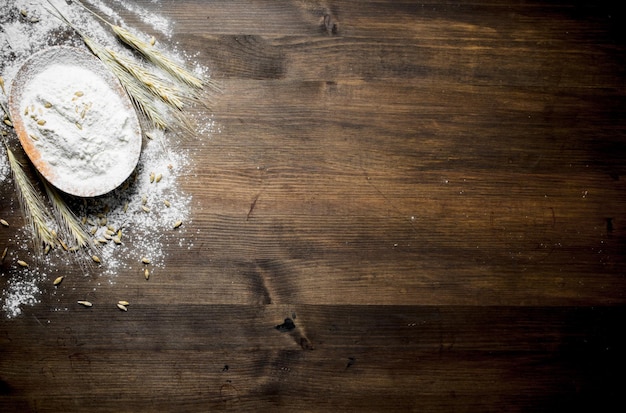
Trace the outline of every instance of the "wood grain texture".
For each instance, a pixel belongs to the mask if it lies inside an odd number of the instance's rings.
[[[606,3],[555,2],[271,1],[141,1],[136,2],[175,21],[173,37],[181,50],[195,51],[224,89],[209,111],[197,111],[196,116],[213,116],[217,130],[209,140],[183,142],[195,159],[182,181],[184,191],[193,195],[192,247],[169,244],[164,269],[146,282],[139,273],[120,274],[118,283],[97,286],[98,278],[70,277],[63,298],[47,296],[15,320],[0,319],[0,411],[285,411],[473,411],[478,412],[599,411],[620,400],[625,344],[621,332],[626,301],[626,112],[624,15]],[[137,16],[112,3],[128,25],[151,31]],[[122,296],[133,303],[127,314],[103,303],[115,303]],[[99,304],[90,309],[76,308],[73,303],[84,296]],[[11,208],[11,196],[0,197],[0,212]],[[11,237],[0,230],[0,248]]]

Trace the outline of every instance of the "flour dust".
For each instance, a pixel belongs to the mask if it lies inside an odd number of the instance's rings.
[[[184,173],[193,167],[191,155],[178,145],[174,133],[145,129],[152,139],[145,138],[138,165],[129,178],[116,189],[98,198],[68,198],[68,202],[93,237],[101,263],[81,265],[83,277],[105,277],[107,283],[114,285],[121,274],[136,276],[142,267],[141,258],[150,258],[150,268],[157,271],[164,268],[169,246],[192,248],[194,235],[191,224],[192,196],[182,190],[181,180]],[[0,231],[7,231],[8,237],[0,234],[0,253],[7,249],[6,255],[0,264],[0,307],[7,318],[19,316],[26,307],[40,302],[42,294],[54,294],[51,284],[62,272],[70,253],[58,248],[46,255],[38,256],[33,252],[31,235],[28,229],[11,226]],[[0,75],[4,80],[7,91],[23,62],[34,53],[56,45],[85,48],[80,36],[47,11],[50,7],[47,0],[16,0],[9,2],[0,2]],[[137,19],[160,34],[161,39],[172,40],[173,23],[166,18],[158,15],[159,1],[154,0],[144,8],[117,0],[94,0],[87,3],[97,12],[114,23],[126,26],[119,13],[131,14]],[[66,17],[97,42],[134,58],[117,40],[109,29],[74,2],[52,0],[52,4]],[[5,207],[0,213],[0,217],[16,223],[22,220],[3,143],[0,147],[0,201]],[[160,41],[159,48],[176,60],[184,62],[196,72],[207,74],[207,69],[190,60],[189,55]],[[213,131],[211,116],[198,119],[198,139],[207,139]],[[2,141],[17,139],[12,129],[2,125]],[[18,259],[30,263],[28,268],[17,265]],[[6,107],[8,98],[1,93],[0,101]],[[177,221],[183,221],[182,227],[174,228]],[[120,242],[112,242],[120,234]],[[143,33],[147,39],[151,33]],[[77,262],[84,258],[72,258]],[[54,295],[48,301],[54,303]],[[136,33],[132,27],[125,26]]]

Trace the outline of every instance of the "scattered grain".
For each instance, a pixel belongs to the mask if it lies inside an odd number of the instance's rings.
[[[60,244],[65,251],[69,251],[68,245],[63,241],[62,240],[58,240]]]
[[[37,124],[41,126],[45,125],[46,121],[42,119],[41,119],[37,121]]]
[[[120,300],[119,302],[118,300],[118,304],[124,305],[125,306],[129,306],[130,304],[129,302],[124,300]]]
[[[150,274],[150,272],[148,268],[145,268],[144,271],[144,276],[146,280],[149,280]]]
[[[184,223],[180,220],[178,221],[176,221],[173,226],[174,229],[178,228],[183,225],[181,224]]]
[[[85,307],[91,307],[94,305],[89,301],[84,300],[81,300],[77,301],[77,303]]]
[[[0,224],[6,227],[9,227],[9,223],[5,220],[4,219],[0,219]]]
[[[98,256],[94,255],[93,254],[92,259],[93,261],[97,263],[101,263],[101,259]]]
[[[22,267],[27,268],[29,267],[29,264],[26,262],[22,260],[18,260],[17,263],[18,265]]]
[[[117,305],[118,309],[120,309],[122,311],[128,311],[128,309],[125,305],[118,303]]]
[[[63,276],[61,276],[57,277],[53,282],[53,285],[57,286],[62,282],[64,278]]]
[[[141,260],[142,263],[145,264],[150,264],[151,262],[151,260],[149,258],[145,257],[144,256]]]

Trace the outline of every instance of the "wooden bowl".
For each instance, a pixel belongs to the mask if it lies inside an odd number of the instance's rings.
[[[101,61],[85,50],[69,47],[52,47],[33,55],[24,63],[17,73],[12,83],[9,99],[9,108],[15,129],[21,144],[32,163],[44,178],[61,191],[73,195],[83,197],[92,197],[108,193],[125,181],[136,167],[141,152],[142,140],[141,127],[132,103],[118,80]],[[111,134],[123,122],[125,132],[121,138],[107,140],[98,146],[93,143],[95,136],[75,123],[65,125],[57,130],[53,130],[51,126],[42,126],[40,131],[33,121],[37,115],[28,112],[27,106],[31,104],[25,101],[29,88],[35,90],[37,76],[54,67],[55,71],[61,68],[89,75],[72,79],[62,78],[51,82],[70,82],[73,88],[76,83],[76,90],[90,86],[84,82],[96,76],[109,87],[99,96],[90,96],[92,106],[108,103],[106,99],[120,99],[114,103],[124,109],[111,113],[107,113],[107,122],[111,122]],[[69,113],[66,104],[63,110],[53,107],[64,121],[75,115]],[[81,139],[78,143],[63,140],[72,132]],[[89,122],[96,122],[95,117],[104,118],[102,109],[99,116],[97,112]],[[76,171],[67,167],[69,161],[77,163],[73,167]],[[88,168],[82,168],[82,161]],[[63,156],[69,152],[73,156]],[[44,141],[37,136],[44,136]],[[76,127],[80,130],[70,129]]]

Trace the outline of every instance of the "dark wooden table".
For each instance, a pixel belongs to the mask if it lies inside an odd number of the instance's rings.
[[[132,310],[125,313],[94,306],[92,311],[52,311],[46,297],[14,319],[0,319],[0,412],[117,411],[442,411],[509,412],[601,411],[615,400],[623,412],[626,233],[626,37],[624,16],[606,2],[570,2],[258,1],[159,1],[159,12],[176,22],[173,38],[183,50],[196,51],[224,89],[210,112],[221,131],[208,140],[183,142],[196,158],[182,184],[194,200],[192,249],[172,245],[166,261],[167,276],[146,282],[133,276],[122,286],[132,293]],[[73,302],[92,286],[75,283],[67,301]],[[120,285],[99,290],[101,299],[117,300]],[[128,23],[142,24],[117,7]],[[0,247],[8,241],[0,231]],[[150,0],[135,2],[149,8]],[[9,208],[9,195],[0,206]]]

